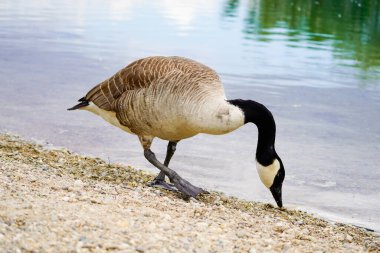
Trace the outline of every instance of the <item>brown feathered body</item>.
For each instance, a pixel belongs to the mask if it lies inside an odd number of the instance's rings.
[[[190,137],[199,133],[222,134],[232,131],[244,124],[244,117],[242,111],[225,100],[225,93],[219,77],[215,71],[205,65],[189,59],[178,57],[148,57],[134,62],[122,69],[114,75],[96,86],[87,93],[85,100],[89,101],[89,105],[82,108],[99,115],[112,124],[126,131],[137,135],[141,138],[145,137],[149,139],[156,137],[167,140],[175,141]]]

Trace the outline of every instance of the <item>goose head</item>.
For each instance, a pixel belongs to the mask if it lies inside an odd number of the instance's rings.
[[[285,176],[285,170],[282,162],[280,158],[279,157],[274,159],[272,163],[264,165],[257,161],[257,170],[260,178],[263,184],[269,189],[277,204],[280,208],[283,206],[282,201],[282,186]]]

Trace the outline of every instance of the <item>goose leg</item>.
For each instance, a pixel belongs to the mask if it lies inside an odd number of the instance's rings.
[[[154,153],[149,149],[145,149],[144,151],[144,155],[148,161],[156,167],[167,176],[168,176],[170,180],[178,190],[187,196],[194,197],[201,193],[205,193],[207,192],[198,187],[192,185],[192,184],[185,180],[180,177],[177,173],[158,161]]]
[[[151,181],[149,184],[149,186],[162,188],[165,189],[172,191],[177,191],[177,190],[174,185],[166,182],[165,179],[165,173],[162,171],[161,170],[157,177]],[[176,146],[178,142],[179,141],[173,142],[174,141],[169,141],[167,148],[166,158],[165,159],[164,164],[167,168],[168,166],[170,161],[176,150]]]

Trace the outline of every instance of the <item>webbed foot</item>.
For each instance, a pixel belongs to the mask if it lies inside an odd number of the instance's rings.
[[[171,178],[171,181],[177,189],[187,197],[195,197],[200,194],[203,193],[209,193],[201,188],[200,188],[193,185],[187,181],[178,176],[179,177],[175,177]]]
[[[176,187],[172,184],[168,183],[165,181],[164,180],[155,178],[154,180],[148,183],[148,186],[155,187],[177,192],[178,191]]]

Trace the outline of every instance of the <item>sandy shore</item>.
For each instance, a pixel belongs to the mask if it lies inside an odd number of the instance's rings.
[[[300,211],[290,210],[280,210],[268,204],[244,201],[213,192],[196,200],[184,201],[178,194],[157,189],[146,187],[147,182],[153,178],[151,174],[118,164],[109,164],[97,158],[84,157],[63,149],[49,150],[14,136],[0,134],[0,252],[251,252],[357,252],[380,251],[380,238],[362,229],[347,225],[327,222]]]

